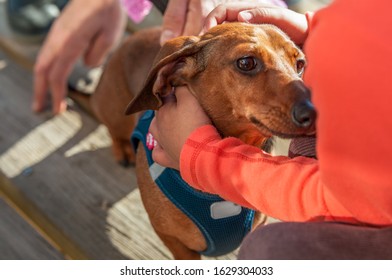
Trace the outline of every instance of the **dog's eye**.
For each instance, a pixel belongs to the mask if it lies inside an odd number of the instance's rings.
[[[306,62],[304,61],[306,60],[300,59],[298,61],[297,59],[296,65],[296,69],[298,74],[301,75],[302,75],[305,67]]]
[[[253,57],[244,57],[237,60],[237,67],[242,71],[243,71],[247,72],[252,70],[256,68],[257,64],[257,62],[255,58]]]

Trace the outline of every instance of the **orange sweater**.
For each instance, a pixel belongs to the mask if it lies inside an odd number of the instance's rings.
[[[286,221],[335,220],[378,225],[392,225],[392,114],[392,83],[391,79],[392,51],[392,2],[387,0],[378,1],[376,6],[372,0],[335,0],[333,4],[315,14],[310,24],[309,35],[304,49],[308,59],[308,66],[305,73],[305,83],[311,88],[313,101],[318,111],[317,130],[317,147],[318,160],[301,157],[292,159],[285,157],[272,157],[234,138],[221,139],[214,127],[204,126],[194,131],[188,139],[181,152],[180,165],[181,174],[188,183],[201,190],[219,194],[224,198],[251,208],[257,209],[273,217]]]

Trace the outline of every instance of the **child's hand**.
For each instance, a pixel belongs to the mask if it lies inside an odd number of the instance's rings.
[[[179,162],[181,150],[189,135],[197,128],[207,124],[211,124],[210,120],[203,110],[194,96],[189,91],[186,87],[178,87],[175,93],[176,98],[172,98],[169,100],[165,100],[164,104],[156,113],[155,117],[152,122],[150,127],[150,131],[158,144],[155,147],[152,154],[154,161],[161,165],[177,169],[179,169]]]
[[[208,14],[216,7],[220,4],[239,2],[240,1],[250,1],[248,0],[170,0],[169,2],[163,18],[163,30],[161,38],[161,46],[168,40],[183,35],[197,35],[202,30],[203,24]],[[252,0],[253,3],[261,5],[262,4],[273,4],[287,7],[283,1],[284,0]]]
[[[233,4],[220,5],[211,12],[207,17],[202,31],[205,32],[211,28],[226,21],[230,22],[235,21],[260,24],[261,23],[267,23],[274,24],[287,33],[290,38],[298,45],[303,45],[306,39],[308,31],[308,23],[305,15],[295,12],[285,8],[267,4],[261,5],[257,3],[237,3]]]

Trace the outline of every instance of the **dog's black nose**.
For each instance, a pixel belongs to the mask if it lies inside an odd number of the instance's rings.
[[[311,127],[314,123],[316,118],[316,112],[314,107],[312,103],[308,100],[304,101],[302,101],[297,103],[293,106],[292,113],[292,118],[294,123],[298,126],[303,128],[307,128]]]

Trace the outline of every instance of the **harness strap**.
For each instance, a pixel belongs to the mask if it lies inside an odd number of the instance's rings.
[[[250,231],[254,217],[254,211],[224,200],[216,195],[205,193],[197,190],[188,185],[181,177],[178,171],[173,169],[163,167],[156,163],[152,159],[152,152],[146,147],[146,137],[151,121],[154,116],[154,111],[147,111],[140,119],[138,124],[132,135],[131,140],[135,150],[139,142],[142,142],[146,151],[149,167],[150,174],[155,182],[164,194],[184,213],[197,225],[206,240],[207,245],[207,249],[199,253],[206,256],[219,256],[230,252],[237,248],[241,243],[246,234]]]

